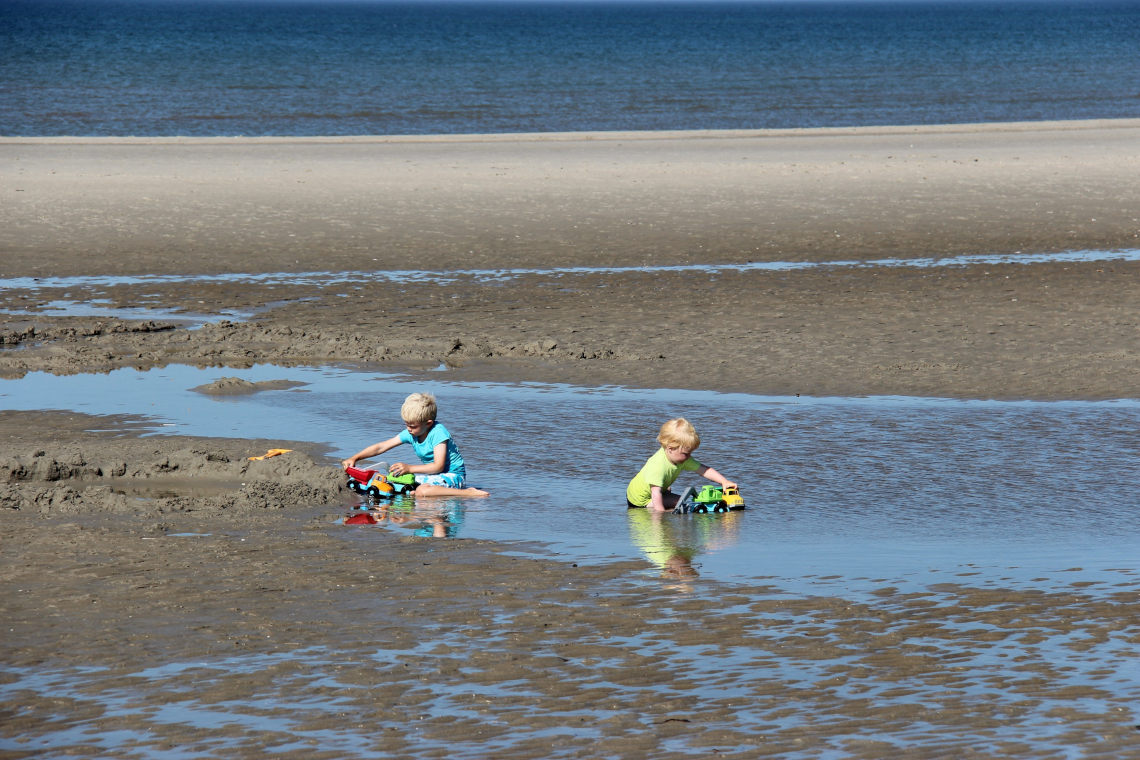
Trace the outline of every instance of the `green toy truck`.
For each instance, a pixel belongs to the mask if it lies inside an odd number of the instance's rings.
[[[736,487],[723,487],[709,484],[701,486],[699,490],[693,487],[686,488],[681,494],[673,511],[677,513],[693,513],[726,512],[745,508],[745,504]]]

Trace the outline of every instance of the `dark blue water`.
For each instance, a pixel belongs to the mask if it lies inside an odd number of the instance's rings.
[[[315,2],[311,0],[5,0],[0,3],[0,135],[290,135],[443,134],[602,130],[734,129],[1140,117],[1140,0],[921,2],[526,2]]]

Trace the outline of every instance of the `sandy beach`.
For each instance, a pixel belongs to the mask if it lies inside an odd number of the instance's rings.
[[[899,266],[885,260],[1140,248],[1140,120],[793,131],[326,139],[0,139],[0,311],[0,378],[185,364],[225,367],[346,363],[414,371],[444,367],[448,378],[718,390],[781,395],[894,395],[1012,399],[1134,399],[1140,397],[1140,260]],[[923,600],[885,594],[870,607],[832,598],[758,603],[764,589],[687,592],[639,580],[642,561],[592,567],[512,556],[493,543],[385,537],[368,544],[343,541],[319,517],[350,502],[326,450],[295,440],[291,456],[250,461],[281,441],[139,436],[146,420],[6,410],[0,394],[2,607],[6,623],[0,756],[37,757],[37,742],[67,730],[157,732],[133,751],[181,745],[205,757],[217,736],[201,727],[160,732],[150,717],[174,692],[206,681],[218,702],[257,694],[257,677],[225,677],[224,658],[325,651],[320,665],[274,661],[259,683],[305,682],[292,696],[339,698],[372,753],[428,757],[424,736],[500,757],[551,757],[544,727],[582,724],[558,756],[683,757],[677,735],[708,728],[697,744],[728,758],[833,750],[833,735],[906,736],[921,746],[908,757],[1051,756],[1019,735],[979,750],[969,740],[1013,718],[963,698],[941,655],[982,641],[969,622],[984,618],[993,638],[1024,633],[1027,619],[1055,631],[1135,640],[1136,594],[984,592],[964,586],[938,591],[958,626],[929,621]],[[24,688],[21,673],[95,667],[126,685],[138,670],[175,661],[207,664],[159,683],[136,682],[146,709],[136,715],[104,713],[81,693],[48,700]],[[620,644],[643,636],[659,641],[744,639],[766,655],[718,675],[749,690],[690,711],[683,686],[696,667],[651,646],[639,652]],[[1110,713],[1065,714],[1068,742],[1099,758],[1135,755],[1136,719],[1109,698]],[[883,707],[839,692],[866,681],[944,683],[942,704]],[[760,682],[768,656],[836,659],[827,682]],[[231,729],[227,757],[259,756],[284,741],[272,729]],[[832,631],[775,642],[756,632],[760,622],[801,615]],[[469,711],[464,718],[429,717],[425,679],[449,684]],[[312,279],[309,272],[468,271],[448,279]],[[57,303],[155,309],[155,317],[44,315]],[[486,704],[460,692],[473,683],[528,683],[529,695]],[[1049,706],[1051,673],[1040,669],[1025,683],[1025,704]],[[764,727],[725,720],[738,697],[763,706]],[[885,744],[873,738],[843,744],[847,757],[881,758]],[[810,731],[789,702],[840,718]],[[97,742],[79,731],[67,754],[99,757]],[[401,656],[378,666],[359,653],[378,642]],[[315,741],[283,756],[375,756],[322,749]],[[365,724],[386,711],[409,729],[371,731]],[[315,677],[331,667],[342,679],[324,695]],[[748,611],[725,612],[725,596],[748,600]],[[782,269],[751,267],[768,261],[818,265]],[[425,624],[438,646],[415,649]],[[478,270],[531,270],[493,280]],[[930,637],[927,648],[906,645],[911,634]],[[590,680],[602,662],[607,682]]]

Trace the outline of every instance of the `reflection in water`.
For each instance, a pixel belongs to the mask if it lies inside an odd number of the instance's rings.
[[[695,578],[699,575],[694,559],[697,555],[735,545],[739,538],[741,512],[705,514],[680,514],[652,512],[646,509],[627,509],[631,541],[647,559],[659,567],[663,577],[675,579]]]
[[[365,501],[360,503],[343,520],[344,525],[378,525],[411,530],[415,536],[442,538],[456,538],[464,521],[464,502],[458,498],[429,498],[417,500],[409,496],[402,496],[390,501],[373,502]]]

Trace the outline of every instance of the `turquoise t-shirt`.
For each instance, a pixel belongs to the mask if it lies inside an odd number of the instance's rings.
[[[446,442],[447,448],[443,472],[450,472],[455,473],[466,479],[464,461],[450,433],[445,426],[437,421],[427,433],[422,442],[417,441],[405,428],[398,436],[402,442],[411,444],[415,453],[422,463],[426,464],[434,461],[434,449],[438,444]]]
[[[697,460],[691,457],[681,464],[677,465],[670,462],[664,448],[660,448],[656,453],[649,458],[641,470],[630,482],[627,488],[627,498],[630,503],[639,506],[647,506],[651,500],[651,486],[657,486],[667,490],[675,481],[682,471],[698,471],[702,466]]]

